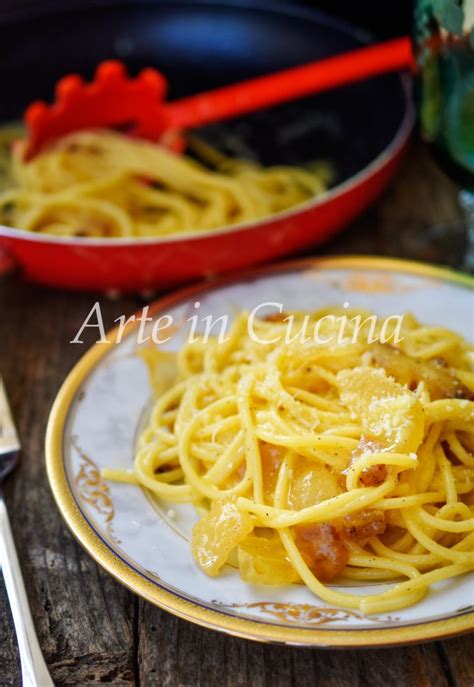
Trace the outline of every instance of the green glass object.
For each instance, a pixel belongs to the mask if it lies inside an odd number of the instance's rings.
[[[419,66],[419,105],[421,132],[424,139],[433,145],[444,166],[462,184],[474,190],[474,47],[472,43],[473,30],[467,23],[474,20],[474,0],[465,0],[461,4],[451,0],[419,0],[416,11],[416,53]]]
[[[432,145],[436,158],[445,170],[463,189],[460,195],[460,201],[465,213],[467,224],[464,268],[474,272],[474,0],[417,0],[415,14],[415,49],[419,69],[418,88],[418,102],[421,134],[424,140]]]

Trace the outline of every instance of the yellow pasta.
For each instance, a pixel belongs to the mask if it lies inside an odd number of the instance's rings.
[[[326,188],[324,174],[301,168],[286,166],[263,167],[248,161],[229,159],[219,154],[213,170],[186,156],[177,155],[161,146],[111,131],[79,131],[63,138],[29,162],[23,161],[23,144],[18,140],[13,147],[11,168],[1,184],[5,189],[0,195],[0,223],[40,233],[81,237],[127,237],[168,236],[186,232],[199,232],[217,229],[227,225],[253,221],[292,207],[324,192]]]
[[[251,332],[245,311],[237,316],[224,344],[213,338],[185,344],[174,360],[176,377],[167,391],[160,388],[148,425],[141,436],[132,473],[105,471],[106,477],[141,484],[164,500],[193,503],[202,515],[193,532],[192,552],[202,571],[215,577],[229,559],[238,566],[243,580],[250,583],[279,584],[302,583],[327,603],[373,614],[402,608],[421,600],[431,584],[474,570],[474,401],[468,382],[472,379],[472,348],[459,336],[444,329],[419,325],[412,316],[405,316],[397,339],[381,342],[378,322],[370,343],[362,331],[336,343],[337,323],[338,308],[307,314],[313,324],[320,323],[325,342],[286,339],[288,316],[256,321]],[[328,584],[338,577],[370,583],[380,581],[391,583],[391,588],[364,594],[347,593]],[[147,351],[144,357],[156,383],[164,354]],[[357,317],[368,313],[345,312],[350,335]],[[295,323],[303,324],[306,313],[291,313]]]

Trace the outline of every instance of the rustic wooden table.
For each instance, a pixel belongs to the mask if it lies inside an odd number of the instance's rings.
[[[6,499],[39,638],[56,684],[213,685],[293,685],[401,687],[405,686],[464,687],[474,684],[474,646],[473,635],[423,645],[379,650],[334,651],[288,648],[254,643],[197,627],[149,605],[119,585],[96,565],[69,534],[54,503],[46,479],[43,448],[46,421],[53,400],[64,377],[87,347],[68,344],[98,297],[107,325],[120,314],[133,311],[144,304],[137,298],[127,296],[113,302],[95,294],[63,293],[23,282],[17,275],[0,281],[0,367],[8,389],[23,448],[23,458],[17,471],[6,483]],[[427,227],[437,222],[450,223],[459,219],[454,185],[435,167],[424,148],[415,144],[395,181],[380,201],[343,234],[323,248],[326,253],[373,253],[436,260],[437,256],[425,239]],[[6,596],[0,584],[0,685],[20,685],[17,649]]]

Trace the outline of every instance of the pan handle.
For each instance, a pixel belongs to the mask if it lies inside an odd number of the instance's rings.
[[[291,68],[272,74],[191,96],[164,104],[162,108],[166,111],[167,129],[179,130],[201,126],[244,114],[352,83],[388,72],[415,68],[411,40],[407,35],[381,43],[365,46],[352,51],[318,60],[301,66]]]

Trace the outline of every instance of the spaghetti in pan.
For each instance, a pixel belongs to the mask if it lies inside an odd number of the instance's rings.
[[[110,237],[135,238],[155,236],[164,237],[187,232],[201,232],[260,219],[280,212],[320,195],[326,190],[330,172],[327,165],[318,164],[304,168],[285,166],[264,167],[252,161],[228,158],[198,139],[191,139],[190,144],[197,152],[199,159],[178,155],[160,145],[112,131],[93,130],[77,132],[62,138],[30,161],[24,161],[24,140],[14,141],[12,155],[7,148],[2,163],[8,172],[2,182],[4,189],[0,196],[0,223],[34,232],[69,237]],[[18,135],[18,130],[9,129],[2,134],[7,141],[9,133]]]

